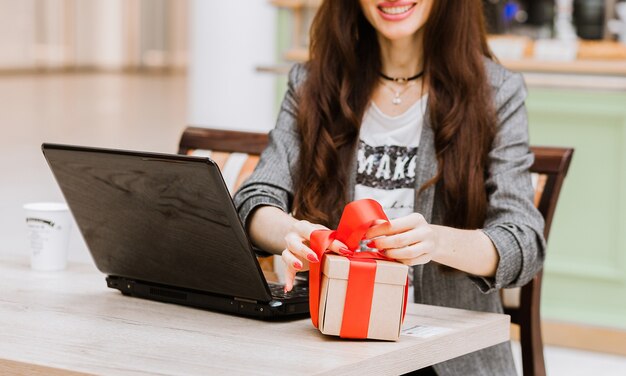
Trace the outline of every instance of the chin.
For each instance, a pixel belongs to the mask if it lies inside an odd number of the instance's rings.
[[[407,25],[407,27],[403,27],[399,25],[396,27],[390,28],[386,28],[383,30],[379,30],[380,35],[387,39],[392,41],[404,39],[414,37],[419,31],[420,33],[421,28],[413,27]]]

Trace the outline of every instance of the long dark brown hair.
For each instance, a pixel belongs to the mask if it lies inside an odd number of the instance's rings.
[[[368,23],[357,0],[326,0],[321,5],[311,27],[310,59],[307,65],[308,76],[299,91],[298,125],[301,136],[301,151],[295,185],[294,210],[296,217],[329,226],[335,225],[348,196],[349,163],[354,153],[363,116],[378,81],[381,68],[380,49],[375,29]],[[424,67],[429,96],[427,116],[434,131],[436,155],[439,165],[438,173],[420,189],[436,184],[446,207],[445,224],[460,228],[482,228],[486,214],[487,200],[485,188],[485,175],[487,167],[487,156],[495,134],[496,118],[484,66],[485,57],[492,58],[486,40],[481,0],[435,0],[424,30]]]

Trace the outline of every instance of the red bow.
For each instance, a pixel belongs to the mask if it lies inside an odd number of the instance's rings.
[[[309,301],[311,318],[314,326],[319,327],[319,314],[321,271],[323,270],[324,256],[333,240],[337,239],[346,245],[350,250],[355,251],[360,249],[360,243],[368,229],[378,220],[389,221],[378,201],[368,199],[353,201],[345,206],[337,231],[329,230],[317,230],[311,233],[310,240],[311,249],[317,254],[320,263],[310,263],[309,282]],[[345,338],[367,338],[369,322],[376,271],[376,260],[382,260],[393,261],[379,251],[373,252],[355,252],[353,256],[346,257],[350,260],[349,275],[342,321],[340,337]],[[405,315],[408,287],[408,278],[405,292],[402,319]]]

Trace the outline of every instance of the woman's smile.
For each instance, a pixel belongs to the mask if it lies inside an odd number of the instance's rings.
[[[363,14],[377,32],[379,36],[387,40],[399,40],[416,36],[416,33],[422,29],[428,18],[432,5],[435,0],[359,0]]]
[[[412,12],[417,4],[416,2],[411,2],[402,1],[398,2],[384,2],[378,5],[377,8],[379,13],[383,19],[391,21],[397,21],[402,20],[408,17]]]

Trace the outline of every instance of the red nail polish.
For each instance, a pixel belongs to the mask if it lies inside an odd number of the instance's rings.
[[[366,244],[368,248],[376,248],[375,241],[370,241],[370,242]]]
[[[302,264],[299,262],[297,261],[293,263],[293,267],[297,269],[301,269],[302,268]]]
[[[314,254],[309,254],[308,253],[307,258],[310,262],[315,262],[315,263],[319,262],[319,261],[318,257]]]
[[[355,253],[346,248],[343,247],[339,249],[339,253],[342,255],[347,256],[351,256]]]

